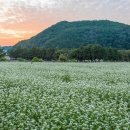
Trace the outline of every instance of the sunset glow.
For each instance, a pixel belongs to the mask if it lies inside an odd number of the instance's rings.
[[[7,46],[16,44],[18,41],[29,38],[35,35],[41,31],[42,31],[48,27],[60,21],[65,20],[69,21],[82,20],[104,19],[108,19],[114,21],[122,22],[123,23],[130,24],[130,0],[0,0],[0,46]]]

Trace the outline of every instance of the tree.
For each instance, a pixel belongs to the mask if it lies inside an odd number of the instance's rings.
[[[106,57],[105,55],[106,59],[106,60],[113,61],[119,61],[121,56],[117,49],[110,48],[106,48]]]
[[[104,50],[103,52],[103,47],[99,45],[93,45],[91,49],[92,54],[92,58],[95,62],[95,60],[99,60],[99,61],[104,58],[103,57]]]
[[[0,46],[0,59],[4,57],[5,55],[5,53],[4,53],[2,48]]]
[[[121,49],[130,49],[130,26],[128,25],[123,24],[115,22],[104,20],[96,21],[98,20],[94,21],[86,21],[68,22],[62,22],[55,24],[57,25],[52,26],[44,31],[33,37],[28,40],[24,40],[18,43],[16,46],[19,46],[31,48],[32,46],[35,47],[54,48],[76,48],[80,47],[81,43],[83,43],[83,45],[93,44],[97,43],[105,47],[111,47]]]
[[[121,57],[121,61],[128,61],[126,62],[130,61],[130,50],[119,50],[118,52],[120,53]]]
[[[51,48],[50,48],[46,49],[46,51],[45,60],[50,61],[55,59],[55,49]]]

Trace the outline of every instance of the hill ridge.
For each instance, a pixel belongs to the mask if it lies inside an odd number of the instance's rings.
[[[88,20],[84,20],[82,21],[71,21],[73,22],[66,21],[62,21],[57,23],[42,31],[35,36],[34,36],[29,39],[18,42],[15,46],[16,47],[35,47],[54,48],[77,48],[82,45],[95,44],[99,44],[106,47],[122,48],[126,49],[130,49],[130,25],[125,24],[108,20],[94,20],[92,21]]]

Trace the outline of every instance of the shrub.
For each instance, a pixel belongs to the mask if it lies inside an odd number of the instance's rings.
[[[0,61],[6,61],[8,60],[4,57],[2,57],[1,56]]]
[[[59,59],[59,61],[64,62],[68,61],[67,60],[67,56],[64,54],[60,54]]]
[[[25,62],[26,60],[22,58],[17,58],[17,60],[21,62]]]
[[[43,60],[36,57],[35,56],[32,60],[32,62],[43,62]]]
[[[63,82],[67,82],[67,83],[72,81],[70,75],[68,74],[66,74],[62,76],[62,80]]]

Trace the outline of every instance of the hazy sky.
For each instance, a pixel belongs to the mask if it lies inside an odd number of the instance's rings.
[[[63,20],[73,21],[78,20],[84,20],[103,19],[107,19],[109,20],[122,22],[128,24],[130,24],[130,0],[0,0],[0,45],[13,45],[17,43],[20,40],[28,38],[38,33],[46,28],[51,25]]]

